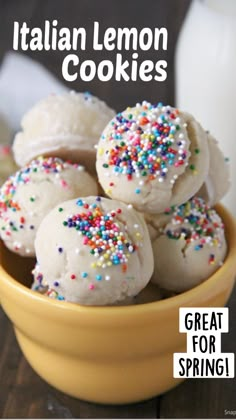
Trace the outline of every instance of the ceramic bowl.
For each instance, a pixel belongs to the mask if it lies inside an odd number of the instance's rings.
[[[234,219],[224,207],[217,207],[225,223],[229,251],[224,264],[215,274],[198,286],[185,293],[160,301],[133,306],[113,307],[88,307],[50,299],[30,290],[26,285],[29,280],[30,265],[34,262],[11,254],[1,243],[0,296],[2,307],[12,321],[19,344],[26,358],[35,371],[46,381],[58,389],[72,396],[93,402],[118,404],[135,402],[153,397],[166,391],[177,385],[181,380],[173,378],[173,353],[186,351],[186,336],[178,332],[178,316],[180,307],[219,307],[225,305],[232,291],[236,269],[236,228]]]

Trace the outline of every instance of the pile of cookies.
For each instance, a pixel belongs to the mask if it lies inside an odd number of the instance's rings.
[[[10,144],[11,143],[12,135],[11,130],[5,117],[1,114],[0,115],[0,187],[12,173],[17,170],[17,166],[13,158],[12,152]]]
[[[35,256],[37,260],[33,274],[32,289],[52,298],[87,305],[109,305],[142,303],[157,300],[164,296],[186,291],[204,281],[222,265],[227,252],[227,246],[222,219],[212,207],[227,193],[229,186],[229,168],[216,141],[191,115],[160,103],[151,104],[146,101],[117,114],[102,101],[88,93],[83,94],[73,92],[63,95],[52,95],[37,104],[22,119],[22,131],[16,134],[13,146],[14,157],[20,168],[16,173],[10,176],[0,189],[0,236],[6,247],[25,258]]]

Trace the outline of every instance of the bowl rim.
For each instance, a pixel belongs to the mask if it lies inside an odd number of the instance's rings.
[[[121,315],[121,313],[136,314],[141,312],[146,313],[156,311],[160,312],[168,310],[175,307],[184,307],[188,301],[195,300],[197,295],[206,294],[208,290],[222,278],[223,273],[235,267],[236,272],[236,221],[232,214],[221,204],[217,204],[215,207],[216,210],[222,218],[226,226],[226,231],[228,250],[224,263],[214,274],[200,284],[186,291],[174,296],[152,302],[135,305],[119,306],[102,306],[82,305],[74,303],[52,299],[37,292],[32,290],[19,282],[9,275],[0,263],[0,282],[5,284],[18,294],[24,296],[29,299],[34,303],[38,302],[42,306],[53,308],[57,310],[82,314],[103,314],[107,315],[108,311],[110,315]],[[0,296],[0,304],[1,302],[1,294]]]

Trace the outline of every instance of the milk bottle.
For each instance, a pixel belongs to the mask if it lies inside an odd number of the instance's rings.
[[[181,30],[177,44],[175,62],[176,90],[176,104],[179,108],[190,112],[198,119],[205,129],[210,131],[217,139],[225,155],[229,160],[231,175],[231,189],[222,202],[236,215],[236,0],[193,0]]]

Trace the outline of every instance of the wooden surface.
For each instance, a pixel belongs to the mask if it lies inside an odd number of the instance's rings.
[[[12,327],[0,308],[0,418],[11,418],[218,418],[231,417],[224,414],[226,410],[236,410],[236,379],[189,380],[163,396],[138,404],[121,406],[107,406],[92,404],[65,396],[48,385],[35,374],[23,357],[15,339]],[[102,83],[96,80],[89,84],[80,82],[68,84],[69,87],[80,91],[88,90],[105,100],[117,110],[121,110],[128,104],[133,104],[144,98],[155,102],[160,100],[174,105],[174,50],[178,32],[190,0],[122,0],[118,1],[104,0],[0,0],[0,63],[6,51],[12,49],[12,29],[14,20],[26,21],[33,26],[42,26],[45,19],[58,19],[61,26],[84,26],[88,28],[95,19],[101,22],[101,28],[112,26],[135,26],[139,28],[145,26],[155,27],[166,26],[169,33],[168,51],[164,54],[158,53],[158,58],[166,57],[168,64],[168,78],[166,82],[160,83],[155,82],[151,83],[118,83],[113,81],[108,83]],[[61,64],[64,53],[56,52],[50,53],[43,52],[39,53],[27,53],[32,57],[42,63],[62,81],[61,70]],[[235,352],[236,346],[236,289],[230,301],[230,333],[223,336],[223,351]],[[89,57],[89,52],[83,54],[81,58],[85,59]],[[103,58],[108,58],[105,53]]]

